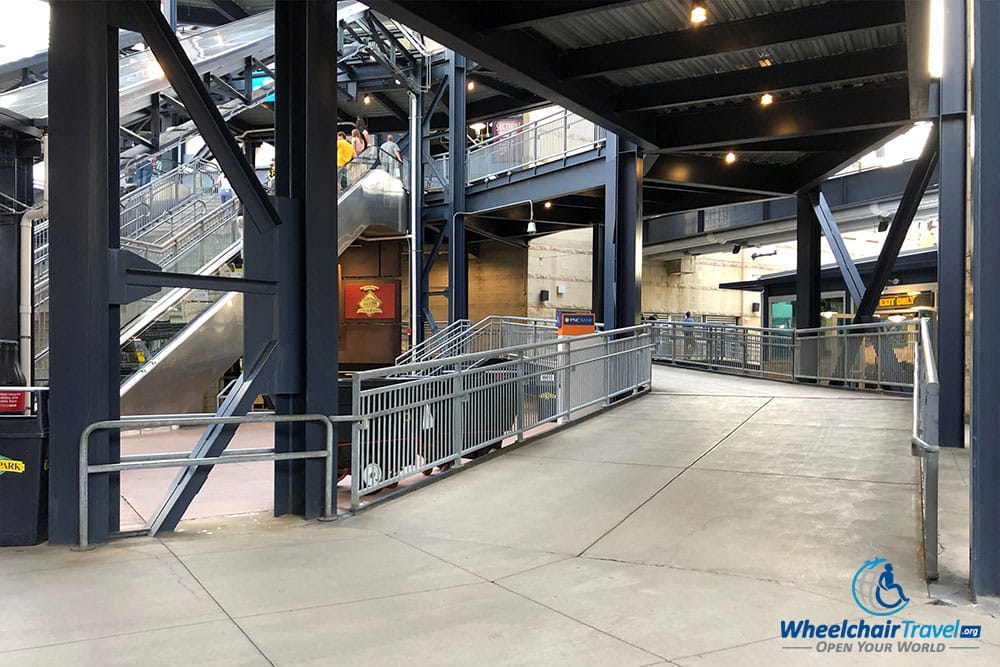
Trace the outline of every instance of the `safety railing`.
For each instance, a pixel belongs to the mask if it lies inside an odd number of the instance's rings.
[[[351,509],[359,509],[362,498],[415,475],[428,474],[436,466],[462,465],[464,459],[477,457],[499,447],[508,439],[521,441],[529,430],[550,422],[566,423],[579,415],[650,388],[653,340],[650,326],[643,325],[609,332],[509,347],[389,368],[357,372],[352,377],[352,412],[357,418],[351,433]]]
[[[562,112],[521,126],[513,130],[485,140],[471,147],[467,155],[467,181],[471,183],[509,172],[519,171],[600,147],[606,140],[606,130],[567,110]]]
[[[472,323],[467,319],[461,319],[455,321],[404,352],[395,359],[395,365],[404,365],[435,358],[439,350],[448,345],[448,341],[452,340],[463,333]]]
[[[396,359],[398,365],[445,358],[525,344],[551,340],[557,338],[557,328],[553,319],[490,315],[473,324],[468,320],[457,320]]]
[[[188,225],[163,244],[146,243],[134,240],[123,241],[123,246],[143,257],[155,262],[165,271],[205,275],[214,273],[240,249],[240,231],[238,223],[239,204],[233,198]],[[48,294],[47,286],[40,293],[36,291],[35,312],[35,330],[36,350],[34,358],[36,376],[44,380],[48,375]],[[171,293],[171,288],[163,288],[153,294],[120,307],[120,325],[123,329],[136,320]]]
[[[179,166],[157,177],[147,184],[121,197],[120,202],[120,236],[123,242],[146,237],[155,228],[159,230],[183,227],[193,217],[206,214],[209,208],[203,196],[214,191],[219,172],[213,163],[199,159]],[[36,307],[47,300],[48,290],[49,220],[36,221],[33,230],[34,297]]]
[[[168,415],[156,417],[136,417],[96,422],[87,426],[79,438],[79,548],[84,549],[93,548],[89,543],[89,476],[94,474],[156,468],[210,466],[221,464],[325,458],[323,519],[335,518],[333,499],[334,472],[337,468],[337,451],[334,445],[334,421],[351,421],[351,417],[330,417],[315,414],[285,415],[254,413],[238,417],[221,417],[198,415]],[[188,452],[149,453],[120,456],[118,462],[89,464],[89,446],[91,434],[101,430],[132,430],[168,426],[189,426],[219,424],[280,423],[286,422],[315,422],[325,426],[325,446],[324,450],[293,452],[277,452],[272,448],[248,448],[223,452],[220,456],[194,457]],[[131,534],[148,534],[152,527],[147,523],[144,528]]]
[[[466,177],[467,185],[524,170],[599,148],[606,143],[606,130],[566,109],[559,113],[521,126],[511,131],[489,138],[470,147],[467,151]],[[442,190],[447,183],[449,153],[442,153],[426,164],[424,179],[425,190]]]
[[[921,319],[919,323],[919,334],[917,338],[913,374],[913,422],[910,453],[921,459],[922,520],[925,576],[930,580],[938,579],[938,511],[939,457],[938,406],[940,390],[931,336],[927,320]]]
[[[912,374],[919,321],[888,322],[795,330],[746,327],[724,324],[668,321],[653,323],[656,339],[654,359],[718,371],[789,381],[801,380],[874,390],[908,392],[912,389]]]

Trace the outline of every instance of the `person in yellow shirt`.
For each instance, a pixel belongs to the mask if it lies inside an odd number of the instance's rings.
[[[337,160],[338,170],[340,170],[355,157],[356,153],[354,148],[351,142],[347,141],[345,133],[341,131],[337,136]],[[341,188],[346,188],[346,171],[341,171],[339,184]]]

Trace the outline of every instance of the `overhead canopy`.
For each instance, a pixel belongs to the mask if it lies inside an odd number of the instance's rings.
[[[847,4],[822,0],[772,0],[766,3],[725,0],[706,1],[707,21],[692,25],[687,1],[653,0],[538,2],[371,0],[368,5],[478,62],[511,83],[568,108],[659,155],[647,159],[646,181],[764,196],[791,193],[815,183],[927,113],[928,76],[926,66],[929,2],[896,0]],[[737,155],[734,164],[722,159],[730,150]],[[770,105],[760,103],[764,94],[773,96]]]

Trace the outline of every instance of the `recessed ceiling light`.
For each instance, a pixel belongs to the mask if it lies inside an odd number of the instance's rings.
[[[691,4],[690,15],[690,21],[694,24],[701,24],[707,20],[707,10],[704,4],[696,0]]]
[[[552,202],[550,201],[546,201],[544,204],[544,208],[549,209],[552,207]]]
[[[728,152],[725,156],[724,160],[726,164],[733,164],[737,159],[737,155],[733,152]]]
[[[763,106],[767,106],[772,104],[774,100],[773,95],[769,93],[764,93],[760,98],[760,104]]]

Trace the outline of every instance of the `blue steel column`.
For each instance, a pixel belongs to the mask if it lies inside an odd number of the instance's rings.
[[[972,231],[974,242],[972,273],[975,316],[972,323],[971,458],[971,505],[970,584],[973,595],[1000,595],[1000,451],[1000,352],[996,340],[1000,325],[1000,305],[995,295],[1000,279],[1000,227],[996,223],[1000,216],[1000,156],[996,149],[996,139],[1000,134],[1000,46],[996,38],[1000,31],[1000,4],[992,0],[975,0],[973,29],[974,57],[972,112],[974,116],[972,175]]]
[[[940,168],[939,189],[938,298],[938,367],[940,386],[939,435],[941,446],[964,447],[966,284],[966,167],[967,163],[966,96],[966,14],[964,2],[944,2],[944,72],[940,83],[939,158]]]
[[[58,0],[51,3],[49,70],[49,139],[50,219],[60,233],[52,235],[50,247],[50,415],[49,540],[56,544],[76,543],[78,536],[78,443],[82,430],[92,422],[118,418],[119,398],[118,306],[109,305],[109,248],[118,247],[118,29],[109,28],[111,3]],[[109,531],[118,529],[118,496],[116,475],[92,475],[89,488],[91,519],[88,528],[92,543],[106,541]],[[90,463],[108,462],[118,455],[118,438],[103,432],[92,437]]]
[[[277,80],[283,84],[276,88],[275,164],[277,180],[276,206],[283,219],[281,226],[271,237],[277,260],[275,266],[278,283],[277,303],[278,359],[272,395],[277,414],[304,413],[304,322],[303,295],[304,261],[302,208],[305,186],[305,108],[307,104],[307,3],[279,0],[275,5],[275,23]],[[274,512],[279,516],[288,513],[302,514],[304,510],[304,489],[301,481],[304,468],[302,460],[274,463]],[[304,426],[299,424],[275,425],[275,448],[282,453],[304,449]]]
[[[809,192],[799,193],[797,200],[797,270],[795,316],[796,328],[814,328],[820,326],[820,307],[821,299],[820,276],[820,250],[821,240],[820,227],[811,202]]]
[[[809,192],[801,192],[797,198],[797,267],[795,317],[795,325],[797,329],[814,328],[820,326],[821,285],[820,280],[820,247],[821,241],[820,226],[813,208]],[[795,371],[809,377],[817,374],[817,351],[815,345],[805,345],[796,350]]]
[[[329,36],[337,30],[336,0],[318,0],[308,5],[307,26],[305,136],[305,197],[303,241],[305,246],[305,272],[302,305],[305,315],[304,347],[297,350],[305,362],[305,409],[307,413],[334,415],[338,413],[338,325],[339,311],[337,262],[332,260],[338,253],[338,206],[336,188],[330,186],[337,179],[336,154],[336,135],[330,129],[338,117],[336,87],[329,83],[336,80],[336,51],[329,47]],[[322,515],[325,466],[320,458],[305,462],[304,476],[305,518],[311,518]],[[322,450],[325,446],[325,431],[320,424],[306,425],[306,450]]]
[[[618,159],[618,180],[616,268],[617,296],[615,320],[617,327],[626,327],[639,323],[641,316],[642,246],[642,203],[643,159],[635,144],[621,140]]]
[[[468,273],[464,216],[460,212],[465,211],[466,155],[467,134],[466,121],[466,57],[449,50],[449,81],[448,98],[449,132],[448,194],[445,228],[451,228],[448,239],[449,281],[449,322],[468,318]]]
[[[619,183],[618,170],[620,140],[616,134],[608,132],[606,142],[606,175],[603,236],[600,251],[603,260],[600,277],[602,296],[597,314],[601,315],[606,329],[617,328],[617,275],[617,263],[618,255],[617,251]]]

